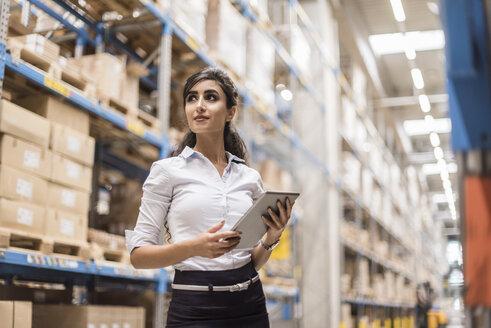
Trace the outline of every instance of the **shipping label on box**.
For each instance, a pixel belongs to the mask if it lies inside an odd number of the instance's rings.
[[[75,107],[67,102],[61,100],[57,97],[49,95],[35,95],[16,99],[15,102],[21,106],[33,111],[53,122],[69,127],[85,135],[89,135],[90,121],[90,116],[87,112]]]
[[[66,187],[53,183],[49,183],[48,188],[48,199],[47,203],[48,207],[65,211],[73,212],[85,215],[88,213],[89,207],[90,194],[79,190]]]
[[[45,209],[41,206],[30,203],[8,200],[0,197],[0,213],[3,213],[0,217],[0,227],[12,228],[31,232],[42,233],[44,232],[45,215]]]
[[[51,180],[57,183],[68,186],[87,192],[91,192],[92,176],[92,169],[72,161],[64,157],[54,153],[53,156],[51,176]]]
[[[50,129],[49,121],[46,119],[30,111],[12,103],[4,99],[2,99],[0,103],[0,132],[10,134],[22,139],[32,142],[45,148],[48,148],[49,143]]]
[[[94,156],[95,142],[94,138],[82,134],[68,127],[56,123],[52,123],[51,136],[51,141],[50,143],[51,149],[87,166],[92,166],[94,161]]]
[[[48,183],[46,180],[10,167],[4,165],[0,165],[0,197],[16,200],[31,202],[42,205],[46,204],[47,196]]]
[[[88,220],[87,215],[83,215],[71,213],[53,209],[48,209],[47,211],[45,229],[45,235],[52,237],[86,242],[87,238]]]
[[[47,179],[50,175],[51,163],[51,158],[52,156],[51,151],[48,150],[9,135],[4,134],[1,136],[0,149],[0,163],[13,167],[18,169]]]

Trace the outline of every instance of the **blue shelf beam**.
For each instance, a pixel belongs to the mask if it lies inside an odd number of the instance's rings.
[[[49,15],[60,22],[69,29],[73,32],[74,32],[86,42],[90,44],[95,46],[96,44],[97,43],[93,40],[91,38],[85,30],[76,27],[72,24],[70,23],[60,15],[52,9],[45,4],[38,0],[27,0],[37,7],[42,10]]]
[[[115,282],[119,282],[127,284],[145,284],[148,286],[155,285],[154,290],[159,283],[165,284],[168,279],[166,272],[162,269],[149,274],[144,273],[140,270],[136,270],[129,267],[123,267],[104,265],[99,265],[93,261],[86,262],[68,259],[54,255],[49,255],[33,254],[7,250],[0,250],[0,277],[7,278],[12,275],[20,277],[28,278],[39,281],[46,281],[63,283],[67,281],[87,281],[96,277],[99,279],[109,279]]]
[[[95,21],[82,14],[67,3],[65,1],[61,0],[51,0],[54,2],[58,5],[83,22],[98,34],[103,32],[103,26],[100,25]]]
[[[164,142],[162,136],[158,136],[143,128],[139,125],[120,114],[114,111],[104,108],[98,101],[89,99],[82,95],[78,92],[58,82],[30,67],[22,62],[16,62],[14,63],[10,54],[6,54],[6,67],[17,73],[18,73],[50,91],[55,93],[65,98],[76,105],[102,118],[127,131],[129,131],[141,137],[150,143],[160,148]]]

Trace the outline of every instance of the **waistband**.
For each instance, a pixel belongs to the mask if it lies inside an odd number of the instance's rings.
[[[244,282],[256,277],[257,273],[253,265],[252,261],[239,268],[227,270],[205,271],[184,271],[176,270],[173,283],[177,285],[196,285],[207,286],[211,284],[215,286],[226,286]]]

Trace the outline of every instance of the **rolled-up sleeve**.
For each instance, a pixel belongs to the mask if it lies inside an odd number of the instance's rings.
[[[139,215],[134,230],[125,230],[127,250],[131,253],[133,249],[142,246],[159,244],[159,237],[162,232],[163,227],[167,217],[167,213],[172,199],[172,186],[170,182],[169,175],[167,170],[162,162],[155,162],[150,169],[150,173],[143,185],[143,194],[139,211]]]

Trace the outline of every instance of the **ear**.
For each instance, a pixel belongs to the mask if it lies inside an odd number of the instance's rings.
[[[231,122],[235,115],[237,108],[237,106],[233,106],[233,107],[229,109],[227,113],[226,122]]]

